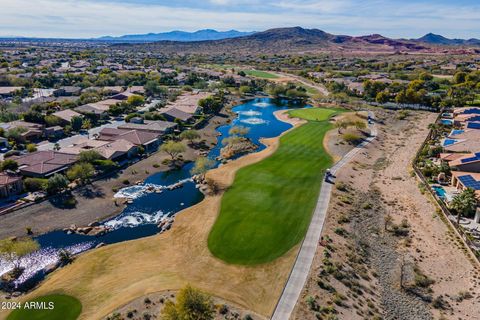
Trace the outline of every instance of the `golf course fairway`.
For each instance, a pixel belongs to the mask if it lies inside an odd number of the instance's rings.
[[[314,210],[325,170],[332,165],[332,158],[325,150],[323,144],[324,134],[333,127],[328,120],[332,115],[338,113],[338,109],[309,108],[298,110],[294,116],[312,120],[288,132],[280,138],[280,144],[276,152],[268,158],[239,170],[232,185],[223,196],[219,215],[209,235],[208,244],[210,251],[217,257],[231,264],[252,265],[269,262],[283,255],[302,240],[306,233]]]

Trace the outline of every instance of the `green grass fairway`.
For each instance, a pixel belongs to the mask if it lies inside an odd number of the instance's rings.
[[[342,111],[341,109],[335,108],[328,109],[324,108],[306,108],[302,109],[295,109],[288,112],[291,117],[300,118],[310,121],[323,121],[328,119],[332,116]]]
[[[243,71],[246,75],[255,77],[259,78],[270,79],[275,79],[279,78],[277,75],[263,71],[253,70],[243,70]]]
[[[73,297],[65,295],[55,294],[41,297],[31,300],[34,302],[44,302],[47,307],[49,302],[53,302],[55,307],[51,310],[46,309],[38,310],[26,309],[24,308],[15,310],[8,316],[7,320],[73,320],[77,319],[81,312],[82,308],[80,301]],[[23,308],[24,304],[22,304]]]
[[[302,240],[308,228],[314,210],[325,169],[332,165],[332,159],[323,148],[323,140],[325,133],[333,127],[326,119],[338,110],[315,109],[317,119],[323,114],[323,121],[311,121],[289,132],[281,138],[278,150],[271,156],[255,164],[240,169],[237,173],[233,185],[227,190],[222,199],[220,214],[209,235],[208,244],[210,251],[217,257],[229,263],[251,265],[269,262],[283,255]]]

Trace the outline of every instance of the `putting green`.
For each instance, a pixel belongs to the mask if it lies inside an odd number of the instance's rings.
[[[26,303],[22,303],[22,308],[14,310],[7,318],[7,320],[73,320],[77,319],[81,312],[82,308],[80,301],[73,297],[67,295],[55,294],[44,296],[31,300]],[[27,305],[30,307],[27,310]]]
[[[251,265],[269,262],[283,255],[302,240],[308,228],[314,210],[325,169],[332,165],[332,158],[324,151],[323,140],[325,133],[333,127],[327,120],[333,114],[340,110],[311,108],[298,110],[302,117],[320,119],[320,121],[311,121],[289,132],[280,138],[280,146],[273,155],[255,164],[242,168],[237,172],[234,183],[223,196],[220,213],[209,235],[208,244],[210,251],[217,257],[229,263]]]

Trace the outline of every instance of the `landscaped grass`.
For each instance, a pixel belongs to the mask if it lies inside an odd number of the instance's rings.
[[[233,184],[223,196],[220,213],[209,235],[208,244],[210,251],[217,257],[229,263],[251,265],[269,262],[283,255],[302,240],[308,228],[314,210],[325,169],[332,165],[332,159],[323,148],[323,139],[326,132],[332,128],[327,119],[339,110],[311,108],[313,111],[299,111],[303,115],[320,120],[309,122],[289,132],[280,139],[280,146],[274,154],[258,163],[243,168],[238,171]]]
[[[268,72],[256,70],[243,70],[243,72],[247,75],[259,78],[270,79],[276,79],[280,77],[276,75]]]
[[[8,316],[7,320],[73,320],[77,319],[81,312],[82,308],[80,301],[73,297],[67,295],[54,294],[45,296],[30,300],[34,302],[44,302],[44,308],[38,309],[25,309],[22,303],[23,308],[15,310]],[[47,309],[50,302],[53,302],[53,309]]]
[[[288,112],[291,117],[300,118],[310,121],[323,121],[328,119],[332,116],[340,112],[342,112],[342,109],[334,108],[328,108],[330,109],[322,108],[306,108],[302,109],[295,109]]]

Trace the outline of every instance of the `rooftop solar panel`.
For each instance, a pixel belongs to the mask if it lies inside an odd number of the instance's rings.
[[[473,177],[469,175],[464,175],[466,176],[461,176],[457,178],[462,182],[462,183],[465,187],[474,189],[475,190],[480,190],[480,181],[476,181]]]
[[[480,122],[468,122],[467,124],[467,128],[470,129],[480,129]]]

